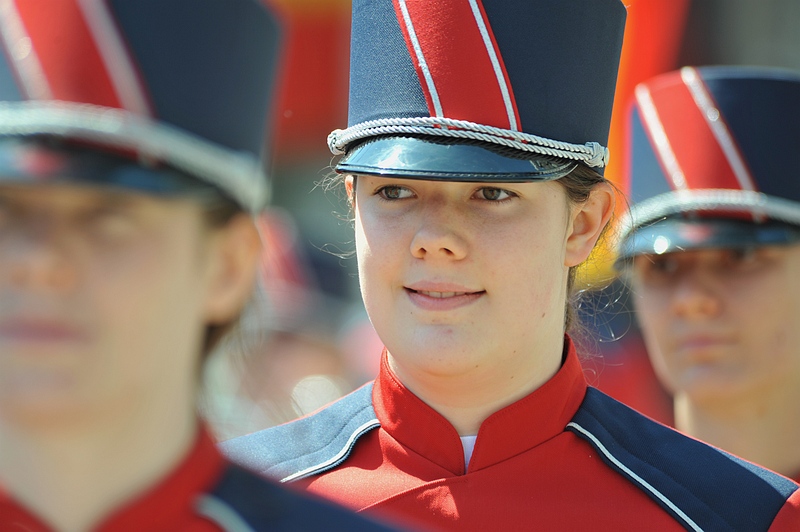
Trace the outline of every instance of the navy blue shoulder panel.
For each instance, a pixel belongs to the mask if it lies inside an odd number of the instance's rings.
[[[608,465],[633,482],[688,530],[767,530],[787,499],[798,487],[788,479],[686,436],[653,421],[595,389],[589,387],[585,400],[567,428],[590,443]]]
[[[313,497],[288,490],[232,464],[227,467],[222,477],[212,492],[198,500],[197,505],[198,512],[220,525],[226,530],[248,530],[259,531],[268,530],[277,532],[319,530],[390,531],[390,529],[331,503]]]
[[[311,415],[285,424],[233,439],[220,444],[221,449],[231,460],[252,470],[282,481],[291,481],[317,474],[335,467],[346,459],[359,437],[379,425],[371,401],[372,383],[369,383],[325,408]]]

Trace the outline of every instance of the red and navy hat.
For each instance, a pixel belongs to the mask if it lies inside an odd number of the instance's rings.
[[[328,142],[333,154],[345,154],[336,167],[337,172],[465,181],[523,181],[556,179],[570,173],[580,161],[602,172],[607,160],[606,145],[626,14],[625,7],[617,0],[353,0],[351,66],[348,129],[333,131]]]
[[[255,0],[12,0],[0,1],[0,181],[69,181],[126,187],[157,194],[192,194],[221,193],[247,210],[256,211],[264,205],[268,191],[262,158],[278,48],[278,27],[273,17]]]
[[[680,70],[659,76],[637,86],[629,123],[627,157],[632,208],[621,224],[620,259],[641,254],[658,254],[693,248],[731,248],[796,242],[800,237],[800,182],[795,177],[797,166],[792,156],[800,146],[800,74],[786,70],[749,67],[686,67]]]

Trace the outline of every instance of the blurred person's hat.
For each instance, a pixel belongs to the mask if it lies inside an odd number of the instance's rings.
[[[0,7],[0,143],[0,182],[62,182],[118,186],[153,194],[227,197],[246,210],[255,211],[265,205],[268,189],[262,157],[278,52],[278,27],[272,16],[255,0],[5,0]]]
[[[658,254],[694,248],[736,248],[794,242],[800,240],[800,181],[795,176],[798,170],[793,156],[800,148],[800,74],[780,69],[745,67],[686,67],[681,70],[661,75],[637,86],[630,113],[626,158],[632,210],[621,222],[620,259],[642,254]]]
[[[602,173],[607,161],[607,140],[626,13],[620,0],[353,0],[349,112],[348,127],[330,134],[329,145],[334,154],[345,154],[336,167],[337,172],[441,180],[510,182],[557,179],[569,173],[581,162]]]

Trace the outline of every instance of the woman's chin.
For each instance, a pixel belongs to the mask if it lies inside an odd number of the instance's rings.
[[[470,375],[483,366],[476,354],[465,349],[456,349],[452,346],[435,346],[427,345],[422,348],[414,350],[403,348],[396,351],[389,350],[390,364],[395,371],[403,374],[408,373],[424,374],[432,377],[451,378]]]
[[[751,376],[731,371],[725,371],[719,368],[694,368],[682,376],[676,386],[687,398],[696,403],[717,403],[722,401],[728,403],[742,397],[748,397],[758,386],[756,379]]]

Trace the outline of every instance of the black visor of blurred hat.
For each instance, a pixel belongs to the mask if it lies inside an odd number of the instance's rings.
[[[626,14],[620,0],[486,0],[477,3],[460,0],[353,0],[349,110],[348,129],[332,131],[328,144],[334,154],[344,154],[335,169],[340,173],[439,180],[490,182],[518,182],[557,179],[566,175],[582,163],[602,173],[607,161],[607,139]]]
[[[244,210],[254,212],[264,207],[269,193],[263,158],[278,51],[279,32],[275,19],[255,0],[48,0],[45,7],[41,0],[8,0],[0,11],[0,169],[0,183],[67,183],[119,187],[159,195],[231,200]]]
[[[637,255],[666,253],[690,249],[717,248],[739,248],[768,245],[783,245],[800,241],[800,181],[795,177],[797,166],[791,157],[800,147],[800,74],[785,70],[748,67],[686,67],[681,70],[659,76],[637,86],[630,115],[626,159],[630,188],[631,212],[621,221],[618,265]]]

